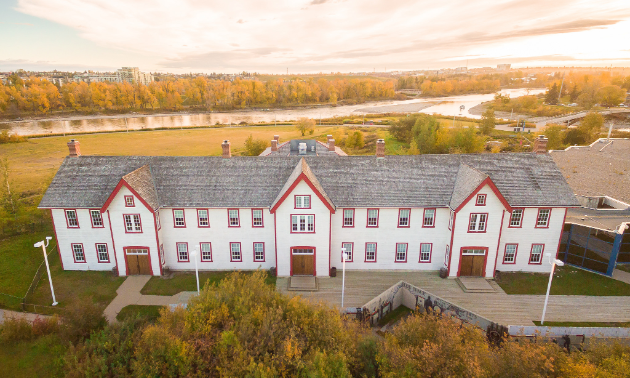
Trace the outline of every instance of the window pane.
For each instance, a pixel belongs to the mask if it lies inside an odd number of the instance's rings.
[[[433,209],[426,209],[424,213],[424,226],[433,226],[434,222],[435,210]]]
[[[399,226],[408,226],[409,224],[409,210],[407,209],[402,209],[401,211],[400,209],[399,222]]]
[[[232,260],[241,260],[241,256],[240,245],[239,243],[230,243],[231,254]]]
[[[507,244],[506,246],[504,260],[505,263],[511,263],[515,261],[515,257],[517,246],[516,244]]]
[[[344,226],[353,226],[353,224],[354,210],[351,210],[347,209],[345,210],[344,211]]]
[[[302,197],[300,196],[296,196],[295,199],[295,207],[297,208],[301,208],[302,206]]]
[[[477,220],[477,214],[471,214],[469,228],[470,231],[475,231],[477,226],[476,224]]]
[[[479,220],[477,228],[478,231],[485,231],[487,215],[485,214],[480,214],[479,216]]]
[[[368,226],[377,226],[378,218],[378,210],[374,209],[370,210],[368,210]]]
[[[179,260],[182,261],[187,261],[188,259],[188,247],[186,243],[177,243],[178,257]]]
[[[76,227],[78,226],[78,222],[77,218],[76,211],[72,210],[68,210],[67,212],[66,210],[67,221],[68,219],[68,225],[71,227]]]
[[[83,250],[83,246],[79,244],[74,244],[72,246],[75,257],[75,261],[80,262],[84,262],[85,260],[84,252]]]
[[[376,247],[376,243],[367,243],[366,246],[366,261],[374,261],[375,259]]]
[[[198,210],[199,224],[201,226],[207,226],[209,225],[208,212],[207,210]]]
[[[201,243],[200,247],[201,251],[202,262],[203,261],[210,261],[212,260],[211,251],[211,244],[209,243]]]
[[[431,244],[424,243],[426,244],[421,244],[421,248],[420,261],[426,262],[430,261],[431,257]]]
[[[313,215],[309,215],[308,217],[307,215],[308,221],[308,230],[309,232],[313,232],[314,230],[314,217]]]
[[[135,215],[133,216],[134,224],[134,230],[139,232],[140,231],[141,231],[140,215]]]
[[[405,261],[406,259],[407,245],[405,244],[397,244],[396,261]]]
[[[308,196],[304,196],[303,199],[303,207],[306,208],[310,208],[310,197]]]
[[[253,225],[256,226],[261,226],[263,225],[262,214],[262,210],[253,210]]]
[[[96,210],[91,210],[91,214],[92,226],[96,227],[100,227],[103,226],[102,217],[100,211]]]
[[[352,243],[343,243],[342,248],[346,249],[345,250],[346,257],[346,261],[352,261],[353,259],[353,247]]]
[[[523,211],[522,209],[516,209],[514,210],[513,210],[510,221],[510,226],[515,227],[519,227],[521,223]]]
[[[106,244],[98,244],[96,245],[98,257],[99,261],[107,261],[109,260],[107,250],[107,248]]]
[[[537,223],[537,226],[547,226],[549,215],[549,209],[541,209],[539,212]]]
[[[298,232],[298,216],[292,216],[292,231],[296,232],[297,230]]]
[[[185,227],[184,212],[183,210],[174,210],[175,224],[176,227]]]
[[[254,257],[255,261],[264,261],[264,244],[262,243],[254,243]]]

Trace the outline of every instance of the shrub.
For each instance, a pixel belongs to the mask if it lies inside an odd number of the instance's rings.
[[[62,322],[61,335],[66,340],[76,344],[90,337],[92,333],[101,330],[108,324],[103,314],[103,308],[90,302],[78,303],[68,306],[62,316]]]
[[[30,340],[33,339],[33,335],[32,324],[28,320],[21,318],[10,318],[5,320],[3,324],[0,327],[0,342],[7,343],[14,343],[20,341]]]
[[[20,136],[15,134],[9,135],[7,130],[3,130],[0,134],[0,144],[11,143],[16,143],[28,141],[26,137]]]
[[[251,133],[247,139],[246,138],[245,145],[245,151],[244,155],[249,156],[257,156],[261,154],[267,147],[267,142],[261,139],[254,139]]]

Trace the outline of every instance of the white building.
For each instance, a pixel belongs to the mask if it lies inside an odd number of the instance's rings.
[[[144,73],[139,71],[138,67],[123,67],[116,72],[118,82],[122,82],[137,83],[147,85],[154,81],[153,75],[149,73]]]
[[[263,157],[231,157],[229,141],[223,143],[223,157],[109,156],[81,156],[77,140],[68,143],[70,151],[38,207],[51,210],[63,268],[69,270],[116,270],[120,275],[139,274],[161,275],[164,270],[193,270],[195,265],[191,258],[193,248],[201,251],[198,262],[201,270],[243,270],[276,268],[279,276],[305,275],[328,276],[332,267],[341,268],[341,247],[350,252],[346,270],[447,270],[450,277],[465,276],[493,277],[496,271],[546,272],[550,269],[543,254],[549,252],[556,256],[567,208],[580,205],[553,160],[545,153],[526,153],[396,156],[384,156],[384,141],[378,140],[376,156],[345,156],[334,152],[336,148],[311,151],[307,148],[285,150],[276,140],[275,150]]]

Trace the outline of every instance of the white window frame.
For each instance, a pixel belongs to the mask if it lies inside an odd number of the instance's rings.
[[[230,242],[230,254],[231,262],[238,262],[242,261],[242,256],[241,243],[237,242]],[[234,248],[237,247],[238,245],[238,248]]]
[[[436,209],[432,208],[428,209],[424,209],[423,222],[423,227],[435,227],[435,223]],[[428,211],[429,213],[430,211],[431,215],[429,218],[427,215]],[[427,223],[427,219],[431,219],[429,223]]]
[[[252,227],[264,227],[263,210],[261,209],[252,209]],[[260,215],[258,218],[256,215],[257,211]]]
[[[239,209],[228,209],[228,227],[240,227],[240,213]],[[233,214],[237,215],[234,218]]]
[[[503,263],[506,264],[513,264],[517,261],[515,259],[516,257],[518,248],[518,244],[512,243],[506,243],[505,247]],[[513,251],[512,249],[513,246]]]
[[[177,228],[184,228],[186,227],[185,216],[185,210],[183,209],[173,209],[173,213],[174,227]],[[181,217],[178,217],[177,213],[181,212]]]
[[[294,201],[295,201],[294,206],[297,209],[310,209],[311,207],[310,199],[310,195],[296,195]]]
[[[376,260],[377,243],[375,242],[367,242],[366,245],[366,250],[365,261],[368,262],[375,262]],[[373,251],[370,251],[368,246],[372,246],[374,247]],[[370,259],[369,256],[370,253],[373,253],[373,258]]]
[[[353,256],[354,258],[353,249],[353,243],[349,242],[343,242],[342,245],[342,249],[344,249],[345,247],[346,262],[353,262]],[[344,256],[342,254],[342,260],[341,260],[343,263],[343,258]]]
[[[509,227],[513,227],[516,228],[521,227],[524,213],[524,209],[514,209],[511,214],[510,219]],[[517,217],[519,222],[515,222],[515,217]]]
[[[79,243],[73,243],[72,246],[71,244],[75,263],[85,263],[86,261],[85,257],[85,253],[83,245]],[[80,258],[77,257],[81,256],[80,257]]]
[[[90,210],[90,215],[91,223],[93,228],[100,228],[104,227],[104,224],[102,216],[100,210]],[[95,214],[97,218],[95,223]]]
[[[354,209],[343,209],[343,227],[354,227],[354,217],[355,213]]]
[[[201,261],[204,262],[211,262],[212,260],[212,247],[210,242],[202,242],[200,243],[200,247]]]
[[[127,233],[142,233],[142,229],[141,220],[140,214],[124,214],[123,217],[124,217],[125,229]]]
[[[420,246],[420,257],[419,261],[422,262],[431,262],[432,254],[432,244],[430,243],[421,243]],[[428,246],[428,251],[427,249]]]
[[[96,249],[98,262],[109,262],[109,257],[108,248],[106,243],[96,243]],[[103,247],[104,245],[104,251],[99,248],[99,247]],[[106,258],[101,258],[103,253]]]
[[[379,213],[379,209],[368,209],[367,212],[367,227],[378,227]],[[370,217],[370,212],[375,212],[375,217]],[[373,220],[373,222],[370,221]]]
[[[292,214],[291,217],[291,233],[315,233],[315,214]]]
[[[536,224],[536,228],[545,228],[549,227],[549,225],[551,210],[550,208],[542,208],[544,209],[539,209]],[[546,214],[546,216],[542,217],[543,214]],[[542,220],[544,217],[544,219],[541,223],[541,218]]]
[[[406,243],[396,243],[396,252],[395,261],[398,262],[407,262],[408,244]],[[404,247],[403,250],[401,250],[401,247]]]
[[[542,264],[542,258],[544,251],[544,249],[545,245],[541,243],[535,243],[537,244],[532,244],[531,251],[530,250],[529,264],[538,264],[538,265]],[[533,252],[535,247],[540,247],[540,251]],[[534,256],[537,256],[537,260],[534,259]]]
[[[486,232],[487,228],[487,224],[488,214],[484,213],[471,213],[469,219],[469,223],[468,232],[474,233],[475,232]]]
[[[78,212],[75,210],[65,210],[65,214],[67,222],[67,227],[70,228],[79,228],[78,216]],[[73,214],[73,217],[69,217],[69,214]],[[75,224],[70,224],[73,222]]]
[[[410,215],[411,209],[406,208],[408,209],[399,209],[398,222],[398,227],[402,227],[405,228],[410,227]],[[406,216],[404,218],[403,216],[403,212],[406,212]]]
[[[209,210],[207,209],[197,209],[198,221],[198,227],[210,227],[209,218]],[[205,213],[205,218],[201,216],[204,211]]]
[[[255,242],[253,243],[254,261],[257,262],[264,262],[265,260],[265,247],[264,242]]]
[[[178,262],[189,262],[188,243],[183,242],[180,242],[176,243],[176,245]]]

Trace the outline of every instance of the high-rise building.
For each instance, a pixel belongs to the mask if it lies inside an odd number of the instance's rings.
[[[140,72],[138,67],[122,67],[121,69],[117,70],[116,74],[119,82],[123,82],[136,83],[147,85],[154,80],[153,76],[149,73]]]
[[[497,66],[497,70],[500,71],[506,71],[510,70],[511,66],[511,64],[498,64]]]

